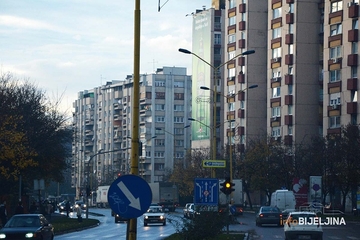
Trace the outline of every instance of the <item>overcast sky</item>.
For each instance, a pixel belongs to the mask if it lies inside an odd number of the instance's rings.
[[[51,99],[56,99],[63,93],[62,110],[70,114],[73,110],[71,105],[76,99],[79,91],[93,88],[112,80],[121,80],[133,72],[133,49],[134,11],[135,1],[126,0],[0,0],[0,73],[12,72],[19,79],[28,79],[46,92]],[[188,74],[191,74],[191,56],[177,52],[179,47],[191,50],[192,22],[192,17],[187,15],[204,6],[210,8],[211,0],[161,0],[161,5],[165,4],[158,13],[158,0],[141,0],[141,52],[140,73],[153,73],[155,69],[164,66],[188,67]]]

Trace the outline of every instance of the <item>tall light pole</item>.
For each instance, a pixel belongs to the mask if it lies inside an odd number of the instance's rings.
[[[216,104],[217,88],[218,72],[221,67],[230,62],[237,57],[251,54],[255,53],[255,50],[249,50],[244,52],[237,55],[225,62],[215,67],[210,63],[205,60],[198,55],[186,49],[180,48],[179,51],[180,52],[187,54],[191,54],[209,66],[213,69],[213,102],[213,120],[212,127],[213,125],[212,132],[212,160],[216,160],[217,156],[216,129],[216,111],[217,107]],[[215,169],[212,169],[211,176],[212,178],[216,178],[216,174]]]

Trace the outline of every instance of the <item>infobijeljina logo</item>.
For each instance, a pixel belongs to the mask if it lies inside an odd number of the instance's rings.
[[[346,225],[346,222],[344,218],[342,217],[299,217],[296,219],[288,219],[284,221],[282,220],[280,220],[282,224],[299,225],[317,225],[315,226],[322,225],[331,225],[333,226]]]

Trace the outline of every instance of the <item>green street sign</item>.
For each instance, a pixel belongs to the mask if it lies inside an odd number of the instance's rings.
[[[226,166],[226,161],[224,160],[203,160],[202,163],[203,167],[216,168],[225,168]]]

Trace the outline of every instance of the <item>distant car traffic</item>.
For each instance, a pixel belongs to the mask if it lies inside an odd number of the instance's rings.
[[[61,202],[57,205],[59,212],[66,212],[66,201],[62,201],[64,202]],[[69,211],[72,212],[73,210],[73,206],[70,202],[70,207]]]
[[[321,240],[323,236],[323,230],[318,218],[317,217],[316,213],[312,212],[291,212],[288,217],[284,224],[284,232],[286,240],[295,239],[317,239]],[[306,222],[305,224],[300,224],[300,219]]]
[[[192,203],[187,203],[183,209],[183,215],[186,219],[188,216],[188,209],[191,204]]]
[[[199,210],[198,212],[194,203],[191,203],[189,207],[188,208],[187,217],[191,219],[195,218],[196,216],[200,214]]]
[[[263,207],[260,207],[259,211],[256,215],[256,226],[261,226],[264,224],[275,224],[279,226],[281,226],[282,220],[282,213],[279,208],[275,207],[265,206],[261,206]]]
[[[19,214],[12,216],[2,229],[0,229],[0,239],[15,239],[19,240],[26,239],[33,239],[52,240],[54,237],[54,229],[53,227],[42,214]]]
[[[79,207],[83,210],[86,210],[87,206],[83,201],[79,200],[77,202],[76,200],[73,208],[74,209],[75,209]]]
[[[127,219],[122,217],[118,214],[117,214],[113,211],[111,211],[111,215],[115,218],[115,223],[125,222],[129,220]]]
[[[166,217],[161,206],[150,206],[148,210],[143,215],[144,226],[146,226],[150,223],[162,223],[164,227],[166,224]]]

